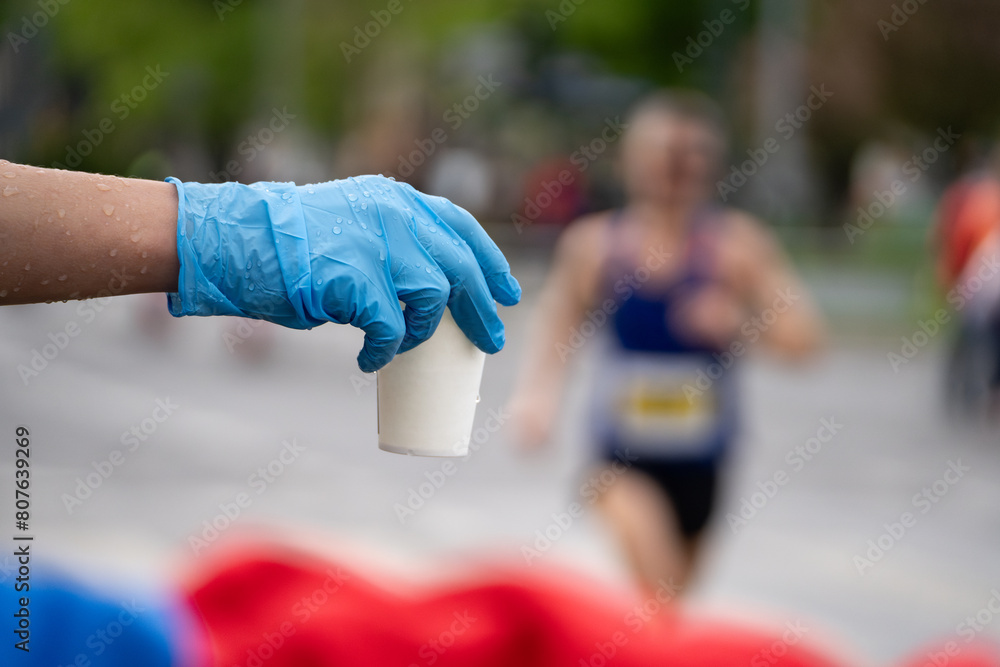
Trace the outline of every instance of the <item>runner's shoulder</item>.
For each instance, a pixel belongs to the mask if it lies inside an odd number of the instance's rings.
[[[560,236],[557,254],[562,257],[573,258],[577,260],[583,260],[596,261],[602,256],[602,252],[606,245],[608,226],[613,215],[613,211],[605,211],[585,215],[575,220],[567,226]]]
[[[748,212],[734,208],[724,208],[720,215],[725,243],[746,252],[758,254],[769,254],[775,251],[777,247],[777,239],[769,227],[761,220]]]

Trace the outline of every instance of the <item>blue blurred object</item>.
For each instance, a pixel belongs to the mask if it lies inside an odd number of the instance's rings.
[[[130,591],[116,596],[90,588],[80,581],[48,567],[36,567],[31,574],[29,591],[16,591],[13,582],[7,582],[0,589],[0,603],[13,628],[26,628],[28,634],[13,633],[15,637],[3,648],[0,664],[45,667],[79,666],[84,667],[175,667],[202,663],[197,656],[201,649],[191,616],[179,600],[167,594],[145,591],[140,594]],[[27,638],[27,643],[16,646]]]
[[[493,301],[514,306],[522,293],[503,255],[472,216],[446,199],[425,195],[406,184],[379,176],[363,176],[302,187],[292,183],[218,184],[183,183],[171,177],[179,196],[178,249],[181,264],[178,292],[168,296],[172,315],[234,315],[268,320],[291,328],[308,329],[328,321],[353,324],[366,332],[364,346],[358,356],[358,365],[365,373],[379,369],[397,353],[414,347],[433,333],[447,304],[459,326],[476,346],[490,354],[504,347],[504,328]]]

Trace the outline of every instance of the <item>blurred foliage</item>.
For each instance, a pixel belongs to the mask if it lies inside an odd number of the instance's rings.
[[[514,25],[524,34],[534,60],[570,48],[595,54],[615,72],[660,83],[686,83],[710,88],[723,78],[706,73],[718,71],[727,51],[722,42],[734,43],[750,23],[742,17],[740,30],[728,30],[707,56],[681,75],[671,59],[676,46],[705,28],[699,22],[715,17],[731,0],[696,3],[664,3],[654,0],[611,3],[598,0],[523,0],[519,1],[399,0],[402,10],[348,63],[343,50],[389,1],[355,2],[344,0],[178,0],[168,3],[143,1],[124,3],[113,0],[54,0],[44,6],[58,9],[17,57],[43,58],[55,105],[67,115],[61,131],[29,143],[32,155],[18,157],[49,163],[65,160],[66,146],[110,116],[117,126],[104,145],[85,158],[81,168],[120,171],[146,149],[174,141],[199,141],[220,161],[247,124],[268,116],[273,106],[301,112],[314,133],[333,138],[345,129],[345,99],[351,97],[379,52],[404,39],[424,45],[428,59],[464,26],[502,22]],[[143,81],[147,65],[168,72],[165,85],[154,90],[123,119],[109,107]],[[0,6],[0,21],[15,34],[41,7],[37,0],[17,0]],[[553,24],[554,14],[564,19]]]
[[[794,0],[703,0],[690,2],[578,0],[180,0],[171,2],[96,0],[8,0],[0,5],[0,23],[7,41],[41,11],[44,25],[16,52],[8,45],[0,76],[14,76],[17,88],[7,96],[38,99],[23,111],[16,129],[9,113],[6,131],[16,134],[12,158],[44,164],[65,161],[68,149],[108,118],[116,126],[78,168],[122,173],[147,151],[198,145],[216,167],[225,162],[250,128],[261,128],[275,108],[289,108],[310,138],[332,145],[363,119],[373,101],[366,97],[368,79],[384,74],[386,55],[402,47],[408,76],[423,77],[417,84],[433,88],[455,42],[489,26],[506,26],[523,41],[527,77],[535,77],[559,54],[580,53],[614,77],[660,85],[685,85],[704,89],[727,105],[740,132],[733,151],[752,144],[756,58],[762,7]],[[843,195],[852,156],[862,143],[897,126],[932,135],[939,125],[992,136],[1000,108],[1000,68],[997,13],[992,2],[965,0],[921,4],[916,14],[888,35],[878,26],[892,15],[896,0],[812,0],[805,52],[809,81],[828,82],[839,94],[808,128],[823,179]],[[123,119],[111,106],[143,82],[148,67],[161,67],[168,77]],[[736,17],[681,69],[675,60],[726,11]],[[542,98],[551,82],[540,78],[507,94]],[[363,31],[395,4],[399,11],[370,38]],[[429,93],[447,101],[454,92],[443,89]],[[514,119],[522,110],[508,108],[501,112]],[[564,120],[565,110],[554,109],[557,122]]]

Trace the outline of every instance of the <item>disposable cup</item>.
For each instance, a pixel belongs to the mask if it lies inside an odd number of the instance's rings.
[[[446,457],[461,457],[468,453],[484,363],[485,354],[470,342],[447,310],[433,336],[416,347],[397,356],[377,373],[377,403],[379,448],[389,452],[419,456]]]

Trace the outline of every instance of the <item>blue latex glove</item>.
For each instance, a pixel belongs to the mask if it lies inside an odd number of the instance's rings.
[[[365,330],[364,346],[357,359],[362,372],[375,371],[397,354],[415,346],[433,334],[447,306],[468,338],[487,354],[499,351],[504,346],[504,328],[493,301],[512,306],[520,300],[521,290],[501,252],[469,213],[443,198],[425,195],[408,185],[379,176],[363,176],[302,187],[292,183],[218,184],[184,183],[169,177],[179,193],[178,252],[181,265],[177,293],[167,295],[172,315],[232,315],[268,320],[291,328],[308,329],[328,321],[351,324]]]

